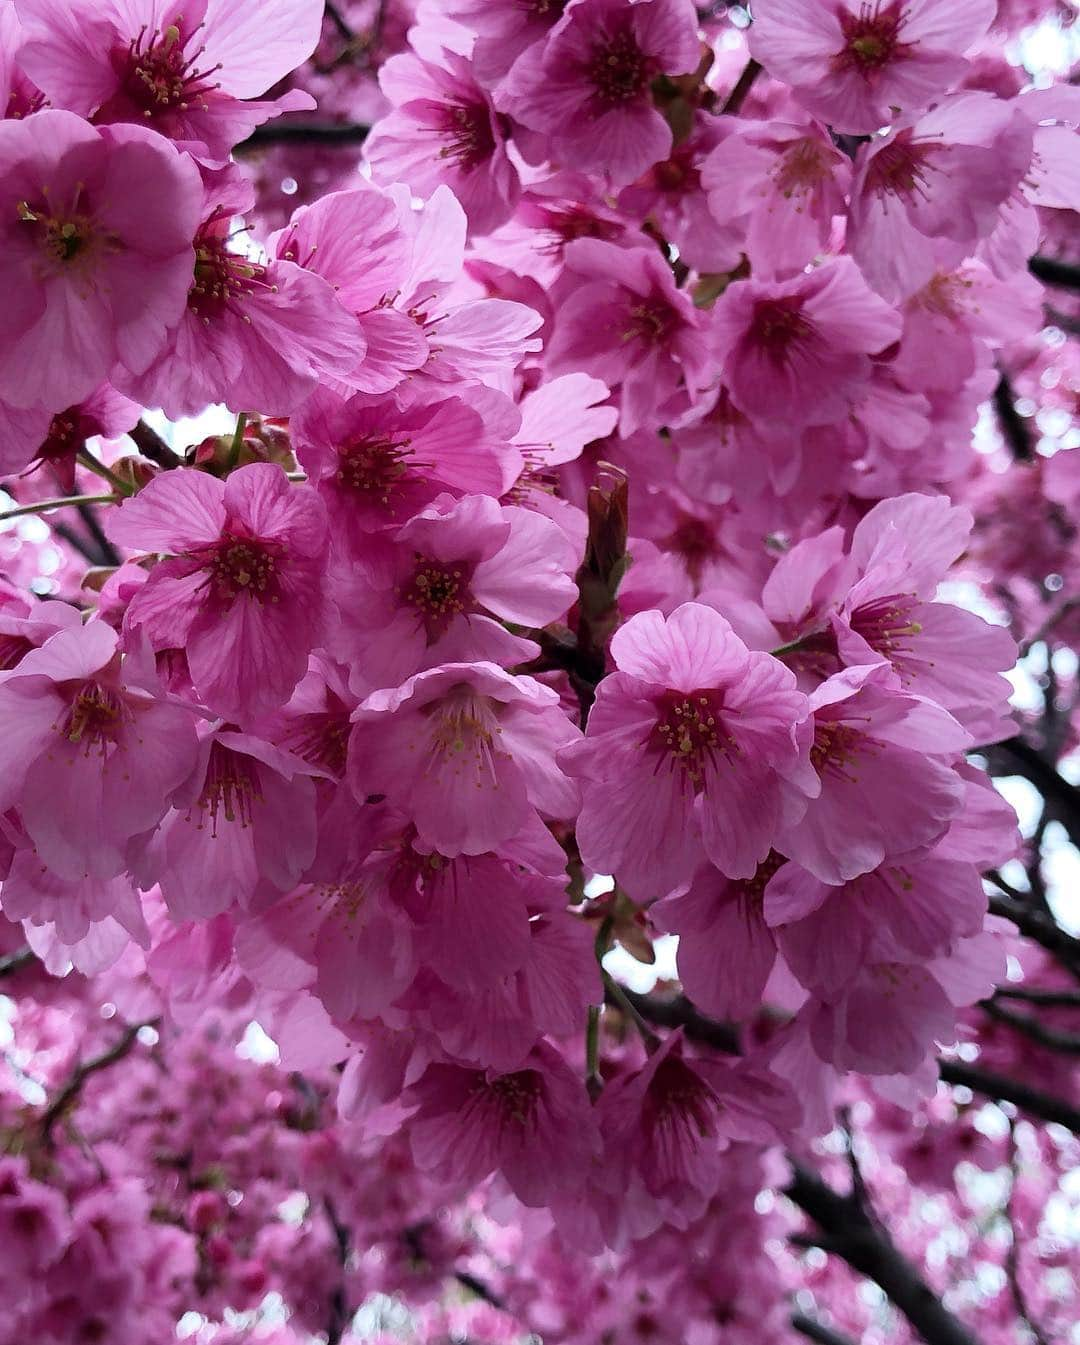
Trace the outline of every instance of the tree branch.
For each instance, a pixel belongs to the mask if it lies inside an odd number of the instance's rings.
[[[1015,1079],[954,1060],[939,1060],[939,1070],[941,1081],[954,1086],[962,1086],[993,1100],[1010,1102],[1032,1117],[1045,1122],[1060,1125],[1080,1135],[1080,1108],[1064,1100],[1037,1090]]]
[[[1080,266],[1067,263],[1054,258],[1036,254],[1028,260],[1028,269],[1034,276],[1045,283],[1061,288],[1080,291]]]
[[[1010,888],[1010,895],[990,895],[989,900],[989,912],[1011,921],[1020,932],[1053,954],[1075,976],[1080,977],[1080,941],[1060,927],[1043,913],[1019,899],[1021,895]],[[997,885],[1002,886],[1004,882],[992,870],[987,876]]]
[[[1030,431],[1027,421],[1016,409],[1014,392],[1011,382],[1006,374],[1002,372],[991,396],[1003,436],[1014,460],[1019,461],[1032,461],[1034,457]]]
[[[371,130],[368,125],[360,123],[334,123],[275,121],[255,129],[247,139],[235,147],[234,153],[240,155],[251,153],[273,145],[290,145],[305,144],[318,145],[325,148],[336,148],[361,145]]]
[[[737,115],[757,78],[762,71],[762,66],[752,58],[747,63],[734,86],[719,110],[721,115]]]
[[[637,1013],[647,1021],[659,1026],[672,1029],[682,1027],[687,1038],[726,1054],[739,1055],[742,1050],[737,1029],[728,1024],[719,1022],[704,1015],[683,995],[667,998],[639,993],[622,986],[622,993]]]
[[[825,1245],[856,1271],[875,1282],[928,1345],[976,1345],[976,1339],[966,1326],[950,1313],[892,1241],[888,1232],[856,1196],[839,1194],[811,1169],[792,1159],[793,1176],[784,1193],[821,1229],[827,1240]]]
[[[137,1039],[139,1033],[144,1027],[155,1026],[157,1019],[150,1022],[129,1025],[115,1044],[98,1055],[78,1065],[43,1113],[40,1124],[43,1137],[49,1138],[54,1127],[66,1110],[76,1102],[88,1078],[124,1058],[131,1050]]]
[[[15,974],[20,970],[34,961],[35,955],[30,947],[26,947],[10,953],[0,958],[0,979]]]
[[[129,437],[133,440],[142,456],[165,470],[171,470],[184,466],[184,459],[174,451],[156,431],[141,419],[129,433]]]
[[[850,1338],[836,1330],[802,1313],[797,1312],[792,1315],[790,1320],[792,1328],[818,1345],[854,1345]]]
[[[980,1006],[989,1016],[1021,1033],[1048,1049],[1066,1054],[1080,1054],[1080,1036],[1043,1023],[1031,1015],[1011,1011],[993,999],[980,1001]]]

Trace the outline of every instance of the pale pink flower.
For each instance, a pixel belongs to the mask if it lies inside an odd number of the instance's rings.
[[[177,795],[174,807],[132,856],[131,870],[145,891],[157,883],[174,919],[204,921],[230,910],[272,900],[295,887],[316,853],[316,815],[313,776],[319,771],[291,754],[246,734],[219,729],[202,738],[197,761]]]
[[[408,1095],[417,1109],[407,1128],[416,1166],[445,1185],[467,1190],[497,1170],[523,1205],[538,1207],[547,1205],[553,1192],[570,1188],[598,1149],[598,1138],[583,1080],[551,1045],[541,1042],[519,1070],[506,1074],[433,1063]]]
[[[769,851],[784,812],[800,813],[806,802],[787,782],[801,771],[796,729],[808,714],[805,697],[796,689],[794,676],[771,656],[746,649],[719,612],[687,602],[666,619],[656,610],[633,616],[614,636],[610,649],[618,670],[601,682],[584,741],[560,753],[562,765],[583,781],[583,802],[576,832],[583,861],[593,872],[613,874],[635,899],[662,896],[688,880],[705,857],[730,878],[751,878]]]
[[[845,417],[866,388],[872,369],[871,357],[898,340],[901,323],[895,310],[869,288],[853,260],[840,256],[810,272],[784,281],[741,281],[729,287],[714,309],[714,333],[724,357],[724,378],[735,404],[745,415],[794,427],[832,423]]]
[[[571,8],[547,42],[515,66],[501,87],[498,105],[548,141],[551,158],[576,171],[605,173],[614,187],[627,185],[657,161],[668,158],[672,145],[672,132],[652,100],[651,83],[657,76],[689,74],[701,58],[695,11],[689,0],[645,0],[628,6],[623,0],[585,0]]]
[[[120,663],[117,633],[100,621],[62,629],[24,657],[0,684],[0,810],[14,805],[42,861],[59,877],[74,882],[86,877],[110,878],[123,871],[128,840],[154,827],[194,765],[196,746],[193,715],[186,709],[166,702],[133,658]]]
[[[803,269],[829,242],[834,218],[845,213],[851,170],[849,162],[832,143],[822,126],[808,119],[796,124],[774,121],[741,121],[706,158],[701,170],[701,183],[707,195],[709,213],[726,238],[735,232],[751,260],[754,273],[786,277]]]
[[[282,112],[314,107],[311,97],[297,90],[270,101],[257,101],[259,96],[307,59],[319,40],[322,0],[267,0],[254,9],[219,0],[19,0],[15,7],[27,35],[19,62],[55,104],[101,123],[135,122],[168,137],[200,159],[217,164],[226,161],[232,148],[257,126]]]
[[[399,204],[392,195],[369,183],[348,190],[329,194],[295,212],[287,227],[271,236],[267,244],[272,254],[320,276],[332,286],[339,302],[357,317],[366,347],[356,368],[340,381],[367,393],[383,393],[397,386],[408,372],[422,367],[429,355],[428,339],[413,316],[392,306],[407,278],[411,255],[408,237],[399,225]]]
[[[852,187],[847,245],[870,285],[892,301],[901,300],[924,286],[942,263],[957,264],[974,251],[977,241],[992,234],[1005,201],[1013,194],[1032,162],[1032,125],[1008,103],[983,92],[966,92],[945,99],[920,117],[904,119],[884,140],[873,140],[861,150]],[[935,248],[933,240],[945,240]]]
[[[295,412],[324,376],[346,378],[363,358],[367,346],[359,320],[339,302],[331,285],[317,274],[282,258],[263,261],[231,246],[233,214],[248,203],[242,185],[228,177],[207,186],[203,218],[195,236],[194,271],[188,273],[187,301],[160,357],[141,376],[124,380],[121,389],[144,405],[161,407],[172,418],[198,414],[208,405],[220,401],[238,413],[256,408],[264,414],[285,416]]]
[[[477,83],[467,59],[445,50],[438,64],[406,51],[392,57],[379,68],[379,85],[394,109],[380,119],[365,144],[365,154],[379,182],[407,181],[415,193],[426,196],[445,183],[464,207],[473,234],[487,234],[509,219],[522,189],[519,174],[507,152],[507,134],[487,92]]]
[[[877,867],[883,862],[939,840],[964,804],[964,786],[946,758],[971,746],[971,736],[945,711],[931,701],[895,690],[886,664],[847,668],[828,679],[809,696],[813,727],[810,763],[818,782],[808,807],[798,821],[782,820],[776,832],[775,847],[826,883],[839,884]]]
[[[560,708],[558,694],[528,676],[512,676],[492,663],[448,664],[413,676],[399,688],[375,691],[357,710],[349,748],[349,777],[358,798],[380,793],[415,823],[420,843],[448,857],[492,851],[541,817],[569,820],[577,811],[578,789],[555,763],[555,753],[581,736]]]
[[[140,375],[152,365],[182,315],[194,257],[192,242],[198,221],[201,191],[197,167],[161,138],[141,127],[94,128],[67,111],[44,110],[22,120],[0,120],[0,285],[5,297],[5,320],[0,337],[0,397],[15,407],[61,410],[86,398],[116,369],[125,377]]]
[[[367,534],[398,528],[444,492],[457,496],[473,493],[501,496],[510,488],[521,469],[521,455],[508,443],[519,423],[508,400],[499,412],[487,389],[460,396],[447,393],[403,401],[358,395],[346,401],[321,390],[305,406],[292,423],[298,456],[328,510],[335,547],[352,552],[365,547]]]
[[[469,495],[458,501],[442,496],[396,533],[392,544],[369,553],[367,569],[346,571],[334,594],[342,618],[340,632],[333,642],[336,654],[373,686],[395,685],[422,668],[444,663],[486,660],[509,667],[540,655],[536,642],[513,634],[503,624],[540,628],[566,615],[578,594],[572,575],[578,563],[577,550],[554,522],[519,506],[502,506],[486,495]]]
[[[704,317],[694,308],[689,296],[675,286],[669,265],[656,249],[627,249],[593,239],[582,239],[567,246],[564,263],[574,279],[556,313],[555,333],[547,350],[547,366],[557,375],[583,370],[602,380],[619,393],[621,435],[629,435],[667,405],[682,387],[691,395],[706,383],[711,368],[710,347]]]
[[[327,548],[326,517],[321,503],[311,488],[292,485],[279,465],[253,464],[233,472],[224,482],[192,468],[163,473],[107,517],[109,538],[134,551],[164,555],[128,605],[125,621],[127,631],[144,630],[156,650],[183,649],[197,695],[215,712],[242,723],[283,703],[306,671],[308,656],[322,629],[324,606],[319,594]]]
[[[962,55],[984,35],[995,16],[995,0],[806,0],[795,7],[783,0],[757,0],[749,35],[750,52],[774,77],[785,82],[806,109],[842,133],[869,134],[892,121],[899,113],[916,113],[961,81],[969,65]]]
[[[766,895],[783,859],[770,853],[749,879],[730,881],[712,867],[700,869],[686,891],[665,898],[650,909],[650,917],[659,928],[680,936],[677,955],[679,978],[687,994],[701,1011],[722,1021],[749,1017],[760,1007],[765,987],[776,960],[776,939],[765,918]]]

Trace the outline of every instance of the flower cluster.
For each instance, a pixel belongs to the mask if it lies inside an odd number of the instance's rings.
[[[336,172],[285,219],[250,156],[276,116],[309,111],[325,70],[322,1],[14,0],[0,9],[0,269],[8,307],[0,338],[0,466],[20,513],[48,512],[54,482],[90,531],[92,569],[30,594],[15,565],[0,594],[0,908],[50,970],[116,977],[164,1019],[192,1026],[210,1009],[259,1022],[288,1068],[335,1080],[344,1152],[387,1152],[409,1168],[417,1209],[463,1201],[482,1187],[506,1219],[527,1217],[551,1251],[626,1252],[650,1235],[674,1265],[679,1230],[734,1238],[776,1144],[806,1145],[866,1076],[871,1097],[912,1107],[935,1091],[938,1051],[963,1035],[964,1012],[1005,977],[1005,950],[980,877],[1018,854],[1015,815],[968,754],[1011,737],[1012,636],[941,585],[991,569],[973,430],[1000,377],[997,361],[1042,326],[1043,287],[1027,269],[1047,213],[1079,210],[1076,103],[1067,87],[1020,92],[978,54],[996,11],[990,0],[756,1],[747,36],[684,0],[420,0],[410,32],[377,71],[383,106],[364,145],[364,172]],[[61,1201],[16,1163],[0,1170],[0,1217],[33,1222],[17,1288],[40,1295],[66,1257],[93,1263],[101,1219],[139,1224],[138,1190]],[[660,935],[677,935],[677,979],[732,1048],[723,1056],[689,1030],[657,1033],[610,972],[613,949],[649,956]],[[268,1282],[233,1262],[221,1197],[209,1189],[189,1218],[219,1308],[253,1300]],[[1070,451],[1044,464],[1041,489],[1066,517],[1077,502]],[[236,427],[188,446],[187,425],[211,407]],[[327,1183],[322,1251],[345,1193]],[[752,1324],[757,1308],[732,1281],[730,1312]]]

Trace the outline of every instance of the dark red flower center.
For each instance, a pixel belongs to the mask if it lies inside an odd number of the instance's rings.
[[[589,76],[595,97],[602,103],[613,105],[624,104],[638,98],[647,87],[650,78],[648,61],[631,32],[625,31],[612,37],[595,48],[589,68]]]
[[[534,1118],[542,1091],[541,1078],[535,1070],[524,1070],[512,1074],[504,1075],[479,1085],[496,1104],[502,1116],[522,1128],[530,1124]]]
[[[715,690],[703,689],[684,693],[676,691],[665,692],[656,701],[657,718],[647,744],[668,768],[680,771],[684,782],[696,791],[703,788],[707,766],[730,760],[732,754],[739,755],[739,749],[735,739],[726,732],[722,714],[723,704],[721,693]]]
[[[925,195],[930,173],[937,170],[932,158],[944,150],[944,146],[913,141],[910,130],[905,130],[875,154],[868,164],[865,182],[867,191],[881,195],[893,195],[910,199],[918,195]]]
[[[195,265],[193,282],[188,295],[188,308],[206,323],[220,317],[231,308],[241,305],[258,291],[273,291],[275,287],[266,280],[266,266],[228,249],[226,239],[217,232],[219,221],[215,218],[208,222],[195,240]]]
[[[800,346],[806,343],[814,331],[813,323],[802,313],[802,300],[792,297],[757,301],[749,330],[750,340],[764,352],[775,365],[786,365]]]
[[[218,86],[208,80],[221,66],[201,70],[197,63],[204,50],[201,45],[189,55],[184,51],[194,34],[184,35],[179,21],[149,33],[145,27],[114,62],[123,66],[123,84],[125,92],[148,119],[168,111],[184,111],[193,106],[205,108],[205,95]]]
[[[412,454],[410,438],[396,440],[390,437],[375,437],[357,440],[338,449],[339,464],[335,477],[341,484],[366,496],[371,496],[384,505],[389,505],[396,490],[408,474]]]
[[[829,775],[840,778],[849,783],[854,783],[858,777],[850,770],[865,747],[864,737],[849,726],[835,721],[819,721],[815,725],[815,737],[810,753],[811,764],[820,776]]]
[[[117,740],[126,716],[126,707],[119,693],[96,682],[86,682],[74,695],[59,730],[71,743],[84,746],[88,753],[95,748],[104,753],[109,745]]]
[[[441,159],[452,159],[464,169],[472,169],[491,158],[497,148],[488,109],[483,103],[465,103],[450,106],[445,109],[442,128],[445,142],[437,155]]]
[[[847,69],[853,69],[867,78],[904,53],[908,44],[900,43],[898,35],[902,25],[903,17],[899,4],[894,0],[882,9],[878,0],[873,3],[863,4],[857,15],[841,9],[838,16],[843,36],[844,46],[834,59],[834,64]]]
[[[470,609],[469,579],[469,566],[463,562],[447,563],[417,555],[414,572],[401,594],[404,601],[415,608],[430,637],[435,639],[446,631],[454,617]]]
[[[227,604],[242,596],[247,596],[261,603],[279,601],[277,566],[278,559],[273,548],[261,540],[226,533],[213,548],[208,559],[208,568],[215,595]]]

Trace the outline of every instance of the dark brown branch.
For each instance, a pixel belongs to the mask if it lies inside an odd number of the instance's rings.
[[[737,115],[757,78],[762,71],[762,66],[752,58],[747,63],[740,75],[738,80],[719,110],[721,115]]]
[[[851,1268],[876,1283],[928,1345],[976,1345],[976,1339],[969,1329],[950,1313],[892,1241],[890,1235],[864,1203],[855,1196],[838,1193],[813,1170],[795,1161],[792,1178],[784,1194],[814,1221],[823,1236],[818,1245],[841,1257]]]
[[[98,557],[93,563],[104,566],[115,567],[121,565],[121,556],[107,536],[102,528],[94,506],[86,504],[79,504],[77,510],[97,549]]]
[[[454,1270],[454,1279],[476,1297],[480,1299],[499,1310],[506,1311],[505,1306],[500,1297],[481,1280],[467,1271],[461,1270]]]
[[[348,1309],[345,1284],[345,1277],[350,1249],[348,1229],[339,1219],[331,1199],[327,1196],[323,1202],[327,1218],[334,1235],[336,1254],[342,1273],[332,1292],[329,1306],[330,1314],[327,1329],[327,1345],[339,1345],[349,1327],[351,1316]]]
[[[802,1313],[793,1313],[790,1320],[792,1328],[818,1345],[855,1345],[849,1337],[834,1329]]]
[[[235,147],[234,153],[242,155],[275,145],[288,145],[309,144],[329,148],[356,146],[363,143],[370,131],[370,126],[360,123],[332,123],[275,121],[263,126],[257,127],[247,139]]]
[[[34,961],[35,955],[29,946],[0,957],[0,978],[13,975]]]
[[[1080,1108],[1064,1100],[1037,1090],[1015,1079],[954,1060],[939,1060],[939,1071],[942,1081],[953,1086],[962,1086],[993,1100],[1010,1102],[1036,1120],[1060,1125],[1080,1135]]]
[[[980,1006],[990,1017],[1012,1028],[1045,1048],[1064,1054],[1080,1054],[1080,1036],[1043,1023],[1031,1015],[1012,1011],[993,999],[981,1001]]]
[[[726,1054],[742,1054],[737,1028],[704,1016],[684,995],[668,998],[634,992],[623,986],[622,993],[641,1017],[657,1026],[673,1029],[681,1027],[687,1038]]]
[[[142,456],[166,471],[184,466],[184,459],[176,453],[155,430],[144,421],[140,420],[134,428],[129,431],[129,437],[133,440]]]
[[[1003,371],[991,396],[1003,436],[1014,460],[1019,461],[1032,461],[1034,457],[1030,431],[1027,421],[1016,409],[1014,392],[1011,383]]]
[[[993,998],[997,1000],[1005,999],[1016,1000],[1046,1007],[1065,1007],[1080,1008],[1080,991],[1047,989],[1010,984],[998,987]]]
[[[1028,269],[1034,276],[1045,283],[1060,288],[1080,291],[1080,266],[1071,264],[1052,258],[1036,254],[1028,260]]]
[[[1047,803],[1052,817],[1062,823],[1074,845],[1080,846],[1080,791],[1060,774],[1052,763],[1030,744],[1018,735],[996,745],[991,754],[995,774],[1013,773],[1022,775],[1039,789]]]
[[[1012,895],[990,895],[989,900],[989,909],[992,914],[1000,916],[1012,922],[1020,932],[1053,954],[1073,974],[1080,977],[1080,941],[1059,926],[1042,912],[1028,904],[1013,888]],[[993,872],[988,875],[998,886],[1004,886],[1003,881]]]
[[[88,1078],[124,1058],[131,1050],[138,1038],[138,1034],[144,1027],[155,1026],[154,1022],[129,1025],[114,1045],[99,1054],[78,1065],[43,1113],[40,1124],[43,1136],[48,1140],[54,1127],[64,1114],[77,1100]]]

